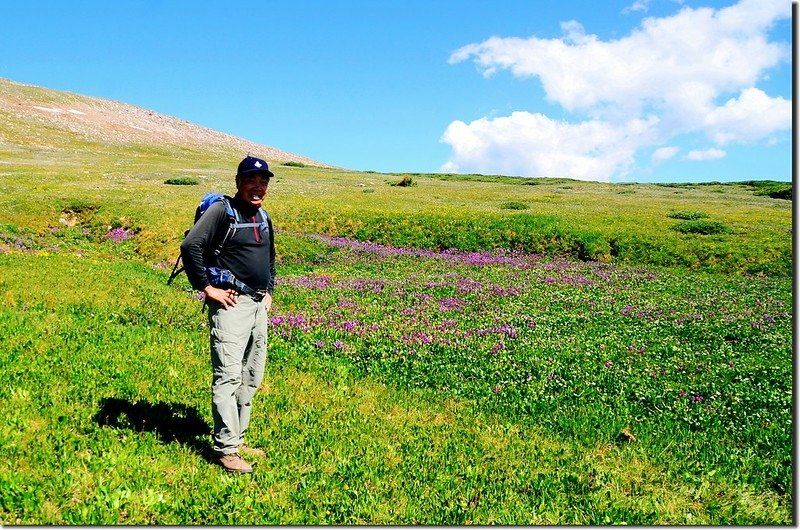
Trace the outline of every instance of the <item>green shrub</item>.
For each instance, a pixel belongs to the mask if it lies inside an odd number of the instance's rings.
[[[66,213],[69,212],[77,214],[85,213],[89,214],[93,213],[99,209],[98,205],[83,199],[74,199],[63,202],[61,209],[62,213]]]
[[[687,220],[695,220],[710,217],[705,212],[699,211],[676,211],[668,213],[668,217],[676,219]]]
[[[772,191],[769,193],[769,197],[777,199],[792,200],[792,188],[790,187],[784,188],[786,189]]]
[[[200,181],[196,178],[192,177],[176,177],[174,178],[170,178],[164,181],[165,184],[172,185],[198,185]]]
[[[307,167],[307,165],[301,162],[293,161],[287,161],[289,162],[285,162],[281,165],[285,166],[294,167]]]
[[[610,242],[605,239],[602,235],[592,232],[582,232],[576,234],[577,244],[577,249],[573,254],[582,261],[591,261],[610,262],[612,259],[612,247]]]
[[[525,210],[529,208],[528,204],[518,201],[508,201],[510,202],[505,202],[500,205],[500,209],[517,210]]]
[[[792,184],[787,184],[785,185],[777,185],[766,187],[755,192],[755,195],[760,196],[768,196],[771,198],[777,199],[792,200]]]
[[[655,183],[654,186],[673,188],[681,188],[694,189],[695,185],[696,184],[686,183]]]
[[[390,183],[391,186],[408,187],[417,185],[413,180],[413,178],[409,175],[405,175],[398,181]]]
[[[689,233],[705,235],[728,233],[731,231],[726,225],[718,221],[694,220],[688,220],[677,224],[672,227],[675,230],[682,233]]]

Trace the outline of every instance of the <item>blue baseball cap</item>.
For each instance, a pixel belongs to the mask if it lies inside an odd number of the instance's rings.
[[[266,175],[271,179],[274,175],[269,169],[267,162],[262,159],[248,155],[239,163],[236,176],[239,177],[258,173],[262,173]]]

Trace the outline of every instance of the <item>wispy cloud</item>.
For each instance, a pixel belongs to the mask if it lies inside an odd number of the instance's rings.
[[[644,12],[648,11],[650,0],[637,0],[632,4],[625,7],[622,11],[623,14],[627,14],[632,12],[636,12],[640,11]]]
[[[450,55],[450,64],[472,60],[487,78],[499,70],[507,70],[519,78],[539,78],[547,99],[574,115],[574,123],[555,125],[545,117],[479,119],[469,124],[453,122],[441,140],[453,146],[453,155],[446,167],[458,167],[470,172],[480,160],[481,167],[518,166],[528,174],[550,172],[595,180],[606,180],[630,170],[632,157],[639,149],[663,143],[681,134],[701,134],[719,146],[732,142],[757,142],[791,128],[791,100],[770,96],[756,86],[768,70],[790,59],[790,43],[770,42],[768,32],[777,21],[791,17],[791,6],[784,0],[745,0],[723,9],[685,7],[673,16],[644,19],[640,26],[621,39],[605,41],[587,33],[577,21],[562,22],[563,37],[554,39],[497,37],[464,46]],[[555,141],[547,160],[563,160],[563,165],[544,164],[538,144],[526,143],[523,138],[540,140],[547,134],[584,130],[591,127],[614,131],[621,144],[610,145],[607,141],[582,144],[577,153],[581,163],[575,162],[576,145],[565,137]],[[623,131],[633,123],[648,123],[647,136],[635,139]],[[519,139],[510,142],[508,132],[513,123]],[[515,157],[518,161],[511,165],[505,157]],[[485,154],[482,160],[473,155],[479,151]],[[608,147],[618,155],[608,156]]]
[[[688,153],[686,157],[688,160],[697,161],[717,160],[725,157],[727,153],[723,150],[715,148],[704,150],[693,150]]]
[[[674,157],[680,150],[678,147],[672,146],[669,146],[656,149],[651,157],[652,162],[657,164],[665,161]]]

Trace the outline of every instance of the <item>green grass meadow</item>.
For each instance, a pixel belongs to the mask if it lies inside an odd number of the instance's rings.
[[[231,476],[210,462],[210,370],[206,317],[184,277],[167,287],[166,278],[201,195],[210,190],[234,193],[233,172],[242,153],[140,145],[117,146],[77,142],[58,131],[39,130],[36,142],[24,136],[24,124],[9,124],[0,149],[0,373],[8,383],[0,389],[0,524],[155,524],[233,524],[789,525],[794,523],[792,360],[792,202],[758,192],[781,183],[677,185],[613,184],[471,175],[392,175],[272,163],[275,174],[266,203],[277,230],[278,269],[265,380],[255,400],[249,443],[267,450],[250,476]]]

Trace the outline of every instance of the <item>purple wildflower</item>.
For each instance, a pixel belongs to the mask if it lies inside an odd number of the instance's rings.
[[[115,243],[119,243],[127,240],[131,238],[135,235],[134,231],[122,228],[115,228],[106,233],[106,238],[114,242]]]
[[[464,300],[457,298],[450,297],[452,298],[444,298],[438,301],[439,310],[442,312],[454,310],[462,310],[466,304]]]
[[[340,300],[338,304],[337,304],[339,308],[346,309],[353,309],[357,307],[356,303],[350,300],[342,299],[344,300]]]

